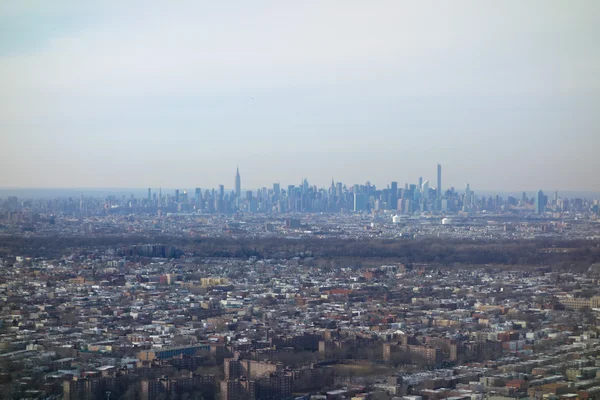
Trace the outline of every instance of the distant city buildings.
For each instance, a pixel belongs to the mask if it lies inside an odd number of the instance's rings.
[[[547,196],[545,195],[544,194],[542,190],[539,190],[536,194],[535,201],[534,199],[535,205],[535,213],[539,215],[541,214],[545,211],[547,202]]]
[[[236,171],[235,182],[235,196],[236,198],[240,198],[241,196],[241,179],[239,171],[239,166]]]
[[[441,199],[443,197],[442,188],[442,167],[439,163],[437,166],[437,188],[436,186],[437,194],[437,199]]]
[[[592,216],[600,216],[598,200],[561,198],[556,190],[551,200],[540,190],[530,198],[524,192],[519,196],[478,196],[467,182],[463,193],[452,187],[444,189],[442,185],[442,165],[437,164],[437,186],[433,189],[429,180],[419,177],[417,183],[405,183],[402,188],[395,180],[385,187],[379,188],[370,183],[348,185],[332,179],[330,187],[319,188],[304,178],[299,185],[282,186],[278,181],[270,186],[242,192],[241,171],[236,167],[233,190],[227,191],[224,185],[219,185],[217,189],[207,189],[195,188],[192,196],[185,190],[175,189],[163,195],[162,187],[155,191],[149,187],[144,197],[110,195],[103,198],[85,196],[49,200],[22,200],[12,196],[0,202],[0,220],[22,223],[35,221],[38,215],[62,213],[68,215],[88,216],[127,213],[155,214],[161,216],[174,213],[215,214],[257,213],[262,214],[311,213],[379,213],[390,211],[396,214],[416,215],[427,214],[438,215],[490,213],[556,217],[564,213],[588,213]]]

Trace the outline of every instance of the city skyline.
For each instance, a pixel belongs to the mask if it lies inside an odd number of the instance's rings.
[[[90,212],[90,205],[96,211],[116,208],[136,212],[151,212],[186,213],[192,212],[228,214],[240,211],[254,213],[321,212],[372,212],[391,211],[403,214],[428,213],[450,213],[461,212],[468,213],[489,212],[512,213],[532,212],[542,216],[548,209],[554,212],[587,211],[598,212],[598,199],[596,195],[589,196],[571,195],[567,192],[550,191],[536,190],[531,197],[527,191],[506,194],[479,192],[467,182],[464,186],[464,192],[459,188],[452,186],[442,187],[442,165],[437,163],[437,184],[434,188],[428,180],[420,176],[417,181],[398,184],[397,180],[381,187],[367,181],[363,184],[336,181],[333,177],[329,187],[318,187],[304,178],[298,185],[275,182],[268,186],[242,190],[242,180],[238,164],[235,174],[233,189],[227,189],[222,183],[216,188],[196,187],[188,193],[187,189],[165,189],[158,187],[158,196],[155,188],[149,187],[142,197],[137,188],[127,194],[103,193],[99,190],[95,195],[90,196],[83,193],[68,198],[66,208],[73,212],[75,199],[79,198],[78,211],[83,214]],[[6,204],[14,209],[18,208],[19,201],[17,193],[4,193],[0,189],[0,200],[6,196]],[[31,198],[25,196],[29,205]]]
[[[303,4],[259,2],[230,7],[220,3],[146,7],[112,6],[110,2],[4,2],[0,7],[0,22],[5,40],[0,41],[0,129],[4,140],[0,168],[0,187],[180,187],[197,182],[203,186],[232,185],[228,165],[241,164],[249,187],[263,186],[274,180],[295,183],[305,175],[321,187],[332,178],[346,182],[412,180],[417,171],[435,182],[435,162],[448,166],[443,181],[461,187],[465,180],[478,187],[494,190],[550,188],[599,191],[600,113],[600,49],[593,39],[600,36],[599,2],[579,0],[575,5],[559,1],[503,2],[460,1],[451,3],[382,1],[368,4],[347,2]]]
[[[178,186],[163,185],[145,187],[141,186],[125,187],[69,187],[0,187],[0,191],[21,190],[75,190],[79,189],[86,190],[151,190],[170,190],[174,191],[185,190],[193,191],[198,189],[207,190],[222,188],[229,193],[234,193],[237,197],[241,197],[243,193],[249,190],[254,191],[274,185],[293,186],[302,186],[305,180],[309,181],[310,186],[319,189],[326,189],[331,184],[338,181],[349,188],[355,185],[373,185],[379,189],[388,188],[394,188],[394,183],[397,189],[403,189],[397,184],[407,185],[415,182],[420,189],[424,183],[436,190],[435,198],[443,197],[444,191],[452,188],[458,192],[464,191],[465,186],[472,185],[466,179],[463,184],[450,184],[445,187],[442,183],[442,165],[437,162],[436,177],[437,186],[433,187],[428,178],[423,175],[413,179],[402,180],[392,178],[386,182],[379,183],[369,180],[362,182],[337,180],[334,176],[325,184],[316,184],[311,178],[304,176],[296,182],[283,182],[279,180],[264,181],[260,184],[252,186],[247,184],[242,184],[242,179],[239,163],[236,167],[235,176],[231,187],[222,182],[213,186],[193,184],[186,184]],[[488,194],[492,193],[499,194],[519,194],[523,192],[536,194],[539,188],[526,188],[507,190],[497,190],[492,188],[482,187],[479,191]],[[560,189],[561,192],[599,194],[595,191]],[[546,188],[542,190],[552,192],[559,191],[559,188]]]
[[[342,183],[344,187],[351,189],[357,185],[370,185],[375,187],[379,190],[394,188],[394,183],[399,191],[404,187],[397,184],[408,185],[414,183],[420,189],[424,184],[435,190],[434,199],[442,198],[445,191],[451,189],[459,193],[465,191],[465,187],[469,187],[472,183],[465,180],[464,183],[456,185],[450,184],[445,187],[441,185],[441,191],[438,190],[442,181],[442,164],[436,163],[436,181],[431,180],[438,183],[435,187],[422,175],[412,180],[391,179],[386,182],[377,183],[368,179],[363,182],[337,180],[334,176],[325,184],[317,184],[308,177],[304,176],[296,182],[283,182],[279,180],[263,180],[257,185],[242,184],[239,164],[237,165],[233,183],[230,187],[222,182],[213,186],[193,184],[171,185],[119,187],[115,186],[99,187],[89,186],[71,187],[33,186],[35,187],[0,186],[0,197],[15,195],[15,192],[23,191],[27,192],[60,190],[71,191],[133,191],[138,192],[148,190],[172,190],[177,197],[180,190],[193,192],[199,190],[221,190],[227,193],[232,193],[241,198],[245,192],[250,191],[255,192],[265,188],[270,188],[274,185],[285,187],[291,185],[301,187],[305,181],[309,181],[310,187],[315,187],[319,190],[327,189],[329,184],[336,182]],[[540,189],[540,185],[536,188],[498,189],[484,187],[480,188],[479,192],[485,195],[500,195],[504,196],[524,193],[535,196],[539,189],[548,192],[556,192],[569,193],[571,197],[595,198],[600,196],[600,191],[591,190],[548,188]]]
[[[320,400],[600,400],[600,33],[600,0],[476,0],[182,1],[0,0],[0,386],[1,399],[90,400]]]

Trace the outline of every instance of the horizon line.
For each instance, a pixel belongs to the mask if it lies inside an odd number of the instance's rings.
[[[0,186],[0,190],[146,190],[150,189],[183,190],[188,190],[188,187],[179,187],[163,186],[150,187],[146,186],[128,187],[99,187],[55,186],[50,186],[46,187],[40,186],[23,187],[11,186]],[[574,192],[600,194],[600,190],[586,189],[542,189],[538,188],[534,189],[514,189],[510,190],[502,189],[476,189],[470,191],[475,192],[490,192],[509,193],[536,192],[539,190],[549,193]],[[190,191],[197,188],[210,190],[211,189],[217,189],[218,187],[213,187],[191,186]],[[316,186],[320,189],[326,189],[330,186],[324,186],[320,187],[316,185],[309,185],[312,186]],[[372,185],[381,190],[387,188],[387,186],[378,187],[377,185]],[[456,192],[464,191],[464,188],[460,189],[454,188]],[[233,188],[223,187],[228,190],[235,190],[234,186]],[[350,189],[354,184],[351,185],[345,185]],[[268,186],[264,186],[258,189],[262,189],[264,187],[269,188]],[[404,189],[399,185],[398,189]],[[257,189],[245,189],[254,191]]]

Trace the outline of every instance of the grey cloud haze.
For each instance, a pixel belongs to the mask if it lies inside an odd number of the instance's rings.
[[[333,177],[348,183],[371,181],[381,186],[393,180],[414,182],[419,175],[433,178],[437,161],[444,165],[444,185],[462,186],[468,180],[474,187],[503,190],[546,188],[600,190],[599,168],[600,127],[600,3],[593,1],[455,1],[223,2],[131,3],[127,7],[115,2],[28,2],[0,4],[0,123],[4,153],[0,161],[0,186],[35,187],[181,187],[231,185],[236,164],[240,164],[244,188],[262,186],[274,181],[296,183],[305,176],[318,185],[327,185]]]

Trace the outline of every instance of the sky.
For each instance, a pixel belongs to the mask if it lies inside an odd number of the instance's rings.
[[[329,186],[332,178],[350,184],[368,182],[384,187],[391,181],[416,182],[421,175],[435,186],[437,162],[443,165],[443,185],[503,191],[545,189],[600,191],[600,2],[543,0],[295,1],[111,1],[0,1],[0,187],[182,187],[233,187],[236,165],[240,167],[243,188],[252,189],[277,183],[298,185],[304,177],[317,186]]]

